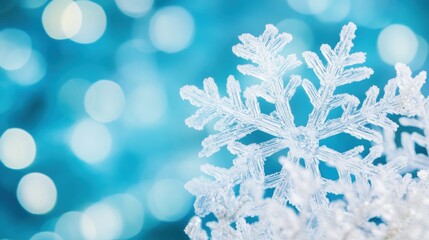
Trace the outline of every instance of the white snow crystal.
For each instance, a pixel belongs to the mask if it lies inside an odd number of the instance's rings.
[[[181,89],[181,96],[199,109],[185,122],[188,126],[201,131],[209,122],[215,121],[214,128],[218,133],[208,136],[202,143],[201,157],[208,157],[225,147],[235,156],[232,167],[222,168],[207,164],[201,167],[202,172],[211,177],[193,179],[184,186],[197,198],[194,205],[196,216],[192,218],[185,230],[191,239],[402,239],[423,239],[429,237],[429,221],[424,220],[429,213],[428,174],[422,170],[414,179],[409,174],[401,175],[407,167],[422,168],[429,166],[428,154],[416,153],[414,143],[429,150],[429,107],[420,90],[426,79],[425,71],[413,77],[409,67],[403,64],[395,64],[396,76],[388,81],[381,95],[379,87],[373,86],[366,91],[366,98],[361,102],[355,95],[335,92],[338,87],[367,79],[373,74],[372,68],[361,66],[365,61],[365,53],[352,51],[356,28],[352,22],[341,29],[340,39],[334,48],[324,43],[320,48],[323,60],[314,52],[304,52],[302,56],[306,64],[314,73],[314,79],[307,79],[293,73],[294,69],[303,64],[296,55],[281,56],[280,52],[292,39],[291,34],[281,33],[272,25],[267,25],[265,31],[259,37],[244,33],[239,38],[241,42],[233,47],[233,53],[251,63],[237,66],[241,73],[260,80],[259,84],[248,86],[243,92],[238,81],[231,75],[227,80],[227,96],[220,96],[217,85],[212,78],[204,79],[203,89],[193,86],[186,86]],[[302,87],[313,106],[306,125],[296,126],[290,102],[297,89]],[[360,145],[342,152],[321,144],[322,140],[344,133],[373,144],[369,150]],[[423,133],[402,134],[402,147],[397,147],[394,138],[398,125],[392,118],[393,114],[401,116],[400,124],[422,129]],[[264,168],[268,157],[279,152],[288,152],[279,159],[282,169],[277,172],[266,174]],[[261,143],[243,144],[242,138],[256,131],[266,132],[271,138]],[[319,166],[321,162],[336,169],[339,177],[335,180],[322,177]],[[275,110],[268,114],[262,112],[259,105],[259,98],[275,106]],[[341,116],[328,118],[329,112],[341,108]],[[386,157],[386,164],[374,164],[384,153]],[[203,218],[212,213],[217,221],[207,221]],[[328,194],[339,196],[337,200],[329,199]],[[208,232],[202,228],[204,224],[209,228]]]

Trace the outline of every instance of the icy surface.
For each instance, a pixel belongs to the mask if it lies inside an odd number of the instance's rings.
[[[203,89],[193,86],[186,86],[181,89],[181,96],[199,109],[185,121],[188,126],[201,131],[209,122],[215,122],[216,133],[204,139],[199,157],[209,157],[225,147],[236,156],[230,169],[204,164],[200,170],[210,177],[194,179],[186,184],[185,188],[197,197],[194,205],[196,216],[191,219],[185,230],[191,239],[416,239],[429,238],[429,221],[423,220],[429,213],[428,174],[421,170],[416,178],[404,173],[407,169],[426,168],[429,163],[428,154],[416,153],[415,144],[429,149],[429,107],[420,90],[426,79],[425,71],[413,77],[410,68],[403,64],[395,64],[396,76],[388,81],[382,92],[375,86],[368,89],[362,103],[354,94],[336,93],[336,87],[368,79],[374,73],[370,67],[361,66],[365,61],[365,53],[352,51],[356,28],[352,22],[341,29],[340,39],[334,48],[324,43],[320,48],[323,58],[313,52],[304,52],[302,56],[305,63],[314,73],[312,80],[293,74],[293,70],[304,63],[295,55],[283,56],[279,54],[285,45],[292,41],[292,35],[280,32],[272,25],[267,25],[265,31],[259,36],[244,34],[239,37],[241,43],[233,46],[233,53],[251,63],[237,66],[240,72],[260,80],[259,84],[250,86],[242,90],[238,81],[231,75],[227,80],[227,96],[220,96],[217,85],[212,78],[204,79]],[[313,107],[304,126],[296,126],[290,101],[298,88],[303,88]],[[320,144],[322,140],[344,133],[371,143],[372,147],[357,146],[344,153]],[[391,118],[396,115],[402,116],[399,124],[421,128],[423,133],[402,133],[400,146],[395,145],[395,132],[399,125]],[[267,174],[263,171],[268,157],[279,152],[288,152],[279,159],[282,169],[278,172]],[[243,144],[240,140],[257,130],[269,134],[273,138],[261,143]],[[339,177],[335,180],[323,178],[319,168],[321,162],[336,169]],[[261,112],[258,98],[275,105],[275,110],[268,114]],[[338,118],[328,118],[329,113],[339,107],[342,113]],[[384,154],[387,160],[386,164],[373,164]],[[205,221],[204,217],[212,213],[217,221]],[[328,199],[329,194],[340,196],[337,200]],[[210,229],[207,233],[202,226],[206,226]],[[268,189],[273,194],[266,194]]]

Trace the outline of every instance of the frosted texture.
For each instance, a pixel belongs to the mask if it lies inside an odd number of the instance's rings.
[[[314,73],[314,79],[305,79],[301,76],[293,74],[293,70],[304,63],[295,55],[282,56],[278,53],[292,40],[291,34],[281,33],[272,25],[267,25],[265,31],[259,36],[244,34],[239,37],[241,43],[234,46],[233,52],[250,63],[237,66],[240,72],[260,80],[259,84],[249,86],[242,91],[239,82],[231,75],[227,81],[227,96],[221,97],[214,79],[210,78],[204,80],[203,89],[193,86],[186,86],[181,89],[181,96],[199,109],[185,121],[188,126],[200,130],[214,120],[216,133],[204,139],[199,157],[208,157],[225,147],[235,156],[232,167],[228,169],[206,164],[201,167],[202,172],[209,176],[191,180],[184,187],[197,198],[194,205],[196,216],[191,219],[185,231],[191,239],[413,239],[429,238],[429,221],[424,220],[429,214],[428,174],[423,169],[414,178],[405,172],[409,169],[427,168],[429,160],[426,154],[416,153],[415,144],[429,148],[429,105],[420,90],[426,79],[426,72],[421,72],[414,78],[408,66],[401,64],[395,64],[396,76],[387,82],[382,93],[378,87],[373,86],[366,91],[366,98],[361,102],[355,95],[335,92],[337,87],[368,79],[373,73],[372,68],[361,66],[365,61],[365,53],[352,51],[356,27],[352,22],[341,29],[340,39],[334,48],[324,43],[320,48],[323,58],[313,52],[304,52],[302,56],[305,63]],[[304,126],[296,126],[290,102],[297,88],[303,88],[313,107]],[[372,147],[357,146],[344,153],[320,144],[321,140],[345,133],[363,141],[368,141]],[[282,169],[274,173],[266,174],[263,167],[268,157],[281,151],[288,153],[279,159]],[[395,145],[395,133],[399,125],[392,119],[396,115],[401,116],[399,124],[420,128],[422,133],[402,133],[400,146]],[[239,140],[256,131],[268,133],[272,138],[264,142],[245,145]],[[335,180],[324,178],[318,169],[321,162],[336,169],[339,177]],[[261,112],[258,99],[262,99],[275,106],[275,110],[268,114]],[[343,114],[336,118],[328,118],[328,113],[340,107]],[[387,164],[374,164],[384,153]],[[208,214],[213,214],[216,220],[204,220]],[[332,200],[328,195],[338,196],[337,200]],[[211,229],[205,232],[203,225]]]

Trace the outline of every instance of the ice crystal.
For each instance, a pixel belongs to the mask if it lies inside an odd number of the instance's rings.
[[[401,143],[402,147],[397,147],[395,143],[395,134],[391,131],[385,131],[385,146],[387,159],[389,160],[399,156],[406,156],[408,161],[408,167],[403,171],[418,169],[429,169],[429,158],[427,154],[429,153],[429,102],[425,101],[424,106],[417,108],[421,109],[416,118],[412,118],[404,117],[399,119],[400,124],[404,126],[416,128],[416,129],[420,130],[420,134],[417,130],[411,133],[403,132],[401,135]],[[424,149],[425,153],[417,152],[416,145]],[[421,74],[420,78],[422,82],[426,78],[425,74]]]
[[[388,81],[382,94],[377,86],[370,87],[362,104],[357,97],[351,94],[335,92],[338,87],[367,79],[373,74],[372,68],[361,66],[365,61],[365,53],[352,51],[356,28],[352,22],[341,29],[340,39],[334,48],[324,43],[320,49],[323,60],[314,52],[304,52],[302,56],[306,64],[314,73],[314,78],[320,84],[293,73],[294,69],[303,64],[296,55],[281,56],[280,52],[292,39],[291,34],[281,33],[272,25],[267,25],[265,31],[259,37],[244,33],[239,38],[241,42],[233,47],[233,53],[251,63],[237,66],[241,73],[260,80],[260,84],[251,85],[242,92],[239,82],[231,75],[227,80],[227,96],[221,97],[216,84],[212,78],[204,79],[203,89],[193,86],[186,86],[181,89],[181,96],[199,109],[185,121],[187,125],[198,130],[202,129],[210,122],[215,121],[214,128],[217,132],[203,140],[200,157],[208,157],[225,147],[236,156],[231,168],[222,168],[207,164],[201,167],[202,172],[211,177],[190,180],[184,187],[197,197],[194,205],[196,216],[191,219],[185,230],[191,239],[378,239],[428,238],[428,222],[423,219],[429,214],[428,174],[421,170],[416,178],[403,174],[406,167],[419,168],[429,166],[428,155],[415,152],[415,143],[429,150],[429,107],[426,99],[420,91],[426,77],[424,71],[413,78],[410,68],[403,64],[395,64],[396,76]],[[290,102],[296,91],[302,86],[313,107],[305,125],[296,126]],[[344,152],[322,145],[321,141],[345,133],[372,144],[370,149],[358,146]],[[394,139],[398,124],[392,119],[392,115],[400,115],[400,124],[422,129],[423,133],[402,133],[402,147],[397,147]],[[264,168],[268,157],[280,152],[288,152],[279,159],[282,167],[278,172],[266,174]],[[256,131],[263,131],[272,137],[267,141],[245,145],[241,139]],[[322,176],[319,166],[321,162],[336,169],[339,179],[329,179]],[[275,106],[275,110],[268,114],[262,112],[259,105],[259,98]],[[207,221],[208,232],[203,228],[204,217],[212,213],[217,221]],[[328,118],[329,112],[339,108],[342,112],[340,117]],[[384,153],[387,159],[385,164],[374,164]],[[337,200],[327,197],[331,195],[339,196]]]

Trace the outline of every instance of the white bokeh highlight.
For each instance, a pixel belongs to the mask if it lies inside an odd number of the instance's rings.
[[[72,36],[76,35],[81,27],[82,23],[82,14],[80,9],[78,5],[74,1],[70,0],[53,0],[46,6],[43,12],[42,19],[42,23],[44,28],[46,32],[51,38],[59,40],[71,38]]]
[[[136,88],[128,95],[128,99],[127,103],[128,107],[128,111],[127,122],[134,126],[141,127],[151,126],[159,124],[161,120],[165,115],[167,108],[167,97],[166,93],[164,89],[161,85],[155,83],[142,85]]]
[[[28,34],[21,30],[13,28],[8,28],[0,31],[0,67],[6,70],[16,70],[24,66],[30,58],[32,54],[32,42]]]
[[[191,208],[192,204],[192,199],[188,192],[186,192],[183,186],[184,184],[180,181],[173,179],[164,179],[154,183],[148,194],[148,206],[150,211],[154,217],[161,221],[169,222],[173,222],[179,220],[185,216]]]
[[[66,7],[61,17],[61,28],[63,33],[69,38],[70,38],[76,35],[81,29],[82,25],[83,17],[81,9],[79,5],[73,2]]]
[[[392,2],[389,0],[380,0],[376,1],[372,0],[360,0],[358,1],[351,1],[351,11],[349,16],[350,20],[354,22],[359,26],[375,29],[383,28],[391,23],[395,14],[391,14],[395,11],[392,8]]]
[[[102,7],[95,2],[83,0],[78,1],[66,0],[52,0],[45,8],[42,17],[42,23],[46,32],[51,38],[59,40],[68,39],[81,44],[88,44],[96,42],[104,34],[107,24],[107,20],[106,15]]]
[[[289,33],[293,35],[293,41],[286,45],[284,49],[280,52],[285,55],[292,53],[299,54],[302,52],[310,50],[312,48],[314,41],[314,36],[313,32],[309,26],[302,20],[296,19],[290,18],[292,19],[285,19],[278,23],[276,26],[281,32],[285,32]]]
[[[18,2],[20,3],[20,5],[25,8],[31,9],[35,9],[40,7],[47,3],[48,0],[22,0]]]
[[[122,226],[121,233],[119,237],[121,239],[129,239],[133,237],[138,234],[141,230],[143,225],[144,214],[143,207],[140,201],[133,196],[129,194],[118,194],[109,197],[103,200],[103,202],[111,206],[112,208],[116,209],[121,219]]]
[[[150,22],[149,29],[149,34],[152,44],[158,49],[165,52],[169,53],[173,53],[181,51],[188,47],[191,43],[193,38],[194,32],[194,20],[190,13],[185,9],[181,7],[177,6],[170,6],[161,9],[156,12],[152,18]]]
[[[123,225],[122,218],[121,220],[120,214],[117,210],[108,204],[104,203],[96,203],[85,210],[84,213],[87,217],[81,222],[81,226],[82,232],[86,240],[92,240],[105,239],[103,240],[117,239],[120,237]]]
[[[30,239],[31,240],[64,240],[61,236],[54,232],[44,231],[45,232],[40,232],[33,235]]]
[[[96,82],[90,86],[85,95],[84,105],[87,112],[92,118],[100,122],[104,123],[113,121],[120,117],[123,111],[125,103],[125,96],[121,87],[116,83],[112,81],[108,80],[101,80]]]
[[[102,124],[90,119],[85,119],[77,123],[73,128],[70,140],[70,147],[72,151],[77,157],[83,161],[91,164],[100,162],[106,159],[106,158],[110,153],[112,145],[112,138],[110,133],[108,129]]]
[[[427,41],[422,37],[417,35],[418,43],[418,50],[413,60],[410,64],[410,67],[414,70],[422,69],[424,66],[425,62],[426,62],[429,51],[429,49]]]
[[[39,215],[47,213],[53,209],[56,203],[57,197],[57,190],[55,185],[53,181],[47,176],[41,173],[31,173],[24,176],[20,181],[17,188],[17,197],[19,202],[24,209],[30,213]]]
[[[390,25],[382,30],[378,37],[377,44],[379,54],[382,60],[387,63],[393,65],[399,62],[406,64],[410,63],[414,58],[416,54],[418,47],[418,40],[416,36],[412,30],[406,26],[397,24],[393,24],[395,25]]]
[[[349,0],[330,0],[329,6],[327,6],[324,10],[319,13],[316,14],[317,19],[321,20],[320,21],[329,23],[342,21],[349,15],[351,8],[351,1]]]
[[[47,65],[45,60],[43,56],[38,52],[33,50],[30,57],[26,63],[20,68],[16,70],[11,70],[6,72],[9,79],[15,83],[22,86],[28,86],[33,85],[37,83],[45,77],[47,70]]]
[[[101,6],[93,2],[89,1],[76,1],[75,4],[77,4],[80,10],[82,19],[81,21],[81,25],[77,33],[70,37],[72,41],[83,44],[88,44],[93,43],[100,39],[106,30],[107,22],[106,14]]]
[[[82,222],[89,222],[88,217],[84,214],[81,212],[75,211],[71,211],[63,214],[57,221],[55,225],[55,232],[62,237],[63,240],[71,240],[84,239],[84,237],[81,225]]]
[[[29,133],[22,129],[16,128],[12,128],[5,131],[2,135],[0,139],[0,158],[4,165],[9,168],[17,170],[18,169],[22,169],[27,167],[35,160],[36,154],[36,144],[33,138]]]
[[[152,0],[115,0],[115,2],[118,7],[121,11],[121,12],[130,17],[137,18],[144,16],[147,12],[151,10],[154,1]]]
[[[288,5],[294,10],[297,12],[304,14],[316,14],[322,12],[328,8],[331,2],[331,0],[287,0]]]

